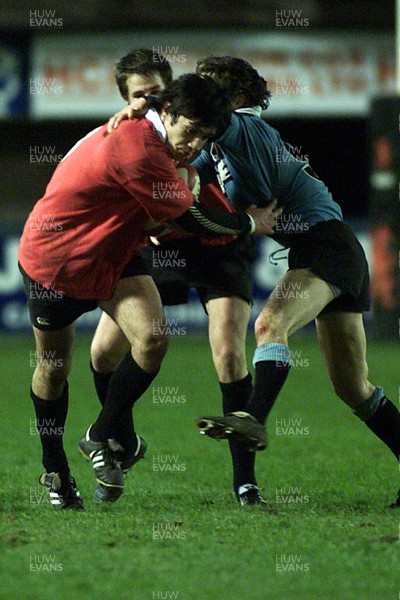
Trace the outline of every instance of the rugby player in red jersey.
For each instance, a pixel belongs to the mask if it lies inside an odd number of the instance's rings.
[[[254,241],[248,236],[237,239],[233,236],[221,236],[212,238],[180,236],[176,233],[159,239],[161,245],[144,247],[142,254],[160,293],[163,305],[174,305],[187,302],[189,286],[195,288],[209,319],[208,331],[213,360],[218,377],[224,412],[229,413],[237,409],[244,399],[249,398],[252,390],[252,383],[247,364],[245,343],[251,308],[253,284],[252,261],[254,257]],[[135,109],[147,110],[148,106],[143,98],[149,95],[157,95],[172,78],[172,70],[168,61],[162,56],[149,49],[134,49],[116,63],[116,82],[122,97],[129,106],[123,114],[136,114]],[[103,313],[95,333],[91,348],[91,368],[99,401],[104,404],[110,380],[121,359],[129,349],[129,342],[113,319],[108,314]],[[256,489],[257,482],[254,470],[255,454],[248,451],[245,445],[232,441],[230,448],[233,470],[233,489],[241,505],[264,502]],[[131,413],[129,409],[118,426],[117,440],[124,448],[122,462],[125,472],[145,455],[146,443],[135,431]],[[201,186],[199,202],[208,204],[231,211],[231,206],[217,182]],[[184,268],[153,267],[158,263],[156,256],[161,252],[165,255],[178,256]],[[104,501],[113,501],[116,497],[113,489],[99,485],[95,496]],[[110,120],[108,131],[111,133],[120,120],[117,116]]]
[[[162,95],[160,111],[149,111],[145,119],[127,122],[113,135],[106,135],[106,125],[97,128],[77,143],[59,164],[43,196],[34,207],[24,227],[18,257],[25,285],[36,344],[37,365],[33,377],[31,391],[43,453],[44,472],[39,481],[49,489],[52,505],[56,508],[83,509],[63,446],[63,434],[68,408],[68,376],[71,364],[74,335],[73,322],[82,314],[99,306],[117,323],[130,343],[130,348],[111,378],[105,403],[97,419],[80,442],[80,450],[91,461],[98,483],[122,493],[123,475],[118,453],[123,449],[116,443],[109,443],[115,436],[119,420],[149,386],[157,374],[167,347],[167,340],[162,331],[154,331],[154,324],[162,321],[163,313],[158,292],[140,257],[140,249],[146,238],[145,229],[148,219],[177,223],[183,230],[206,235],[230,234],[239,235],[252,231],[261,235],[271,233],[277,216],[271,208],[253,212],[253,219],[242,213],[230,213],[193,203],[193,195],[176,171],[175,161],[188,159],[203,146],[206,140],[225,127],[230,117],[230,105],[211,80],[194,75],[185,75],[169,86]],[[171,185],[177,193],[161,201],[155,190]],[[50,221],[54,228],[45,226]]]

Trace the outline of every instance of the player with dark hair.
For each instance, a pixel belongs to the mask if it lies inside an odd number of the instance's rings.
[[[254,242],[249,236],[239,239],[229,236],[216,238],[192,237],[183,239],[177,233],[160,237],[158,246],[148,246],[141,251],[148,269],[156,283],[164,305],[174,305],[188,302],[189,287],[195,288],[209,319],[209,339],[215,368],[218,376],[224,410],[230,412],[237,408],[237,403],[250,396],[252,385],[246,359],[245,342],[251,307],[253,280],[251,264],[254,257]],[[108,315],[103,313],[96,331],[91,348],[91,367],[99,400],[104,403],[110,379],[119,362],[129,347],[128,342],[119,327]],[[233,487],[238,500],[242,506],[263,500],[246,486],[250,483],[256,485],[254,470],[254,453],[249,452],[243,444],[233,441],[230,445],[233,467]],[[145,442],[135,431],[130,410],[121,420],[117,435],[118,442],[124,447],[123,466],[125,472],[144,455],[146,448]],[[199,201],[232,210],[231,206],[221,191],[218,181],[201,187]],[[186,267],[181,269],[165,268],[154,268],[154,253],[160,251],[177,253]],[[143,87],[132,87],[133,80],[129,78],[131,105],[139,108],[145,106]],[[114,492],[101,486],[96,494],[106,501],[114,501]],[[260,89],[262,84],[257,80],[246,78],[248,85]],[[154,74],[145,75],[149,87],[156,85]],[[110,133],[119,122],[119,117],[113,118],[109,128]],[[135,110],[125,109],[124,116],[135,115]],[[154,63],[159,64],[160,58],[155,56]],[[144,73],[145,66],[140,67],[139,73]],[[123,58],[118,64],[124,64]]]
[[[370,310],[368,266],[363,249],[349,227],[343,223],[341,211],[324,184],[317,177],[306,160],[293,154],[291,148],[282,142],[278,132],[260,118],[265,93],[260,89],[258,96],[254,96],[251,81],[256,72],[251,65],[241,59],[229,57],[214,57],[199,61],[197,71],[201,75],[211,75],[224,90],[236,90],[238,95],[232,104],[237,107],[227,131],[212,145],[211,153],[204,151],[192,162],[200,172],[213,170],[233,206],[244,208],[252,204],[263,207],[275,197],[285,213],[273,237],[289,250],[289,269],[272,292],[255,323],[257,347],[254,355],[255,383],[251,398],[242,402],[238,412],[222,417],[204,417],[197,420],[202,432],[218,439],[225,438],[246,441],[251,450],[263,450],[267,443],[265,423],[290,370],[292,356],[287,343],[290,336],[315,318],[318,338],[335,392],[385,445],[400,459],[400,412],[386,396],[382,388],[369,382],[366,355],[366,342],[362,316],[363,311]],[[281,294],[282,290],[299,289],[301,294]],[[400,495],[393,506],[400,506]]]
[[[197,72],[214,78],[220,87],[228,97],[232,105],[241,104],[245,101],[247,106],[260,106],[263,111],[268,108],[270,102],[271,94],[268,90],[266,81],[258,73],[248,62],[240,58],[227,56],[219,57],[211,56],[197,61]]]
[[[106,125],[93,130],[70,150],[57,167],[43,196],[34,207],[24,227],[18,257],[23,276],[36,343],[37,366],[34,372],[31,391],[43,453],[44,472],[39,481],[49,489],[52,506],[62,509],[83,509],[83,504],[70,471],[63,445],[63,434],[68,408],[68,376],[71,364],[74,335],[73,322],[82,314],[99,306],[118,324],[131,346],[110,380],[104,405],[97,419],[80,442],[80,450],[91,461],[98,484],[122,494],[124,482],[120,458],[121,446],[114,442],[119,421],[154,380],[167,347],[167,340],[162,330],[154,332],[154,323],[163,319],[162,305],[154,282],[148,274],[139,253],[146,238],[145,228],[149,219],[176,223],[185,231],[208,235],[240,235],[248,232],[271,233],[275,218],[267,208],[250,217],[243,213],[230,213],[193,203],[194,197],[177,172],[175,163],[200,150],[204,143],[229,121],[231,109],[225,97],[211,79],[193,75],[184,75],[170,85],[162,97],[159,113],[151,109],[145,119],[125,123],[114,135],[106,135]],[[178,194],[161,202],[154,195],[154,189],[163,185],[173,185]],[[49,214],[57,225],[56,230],[41,226]],[[201,120],[206,111],[206,125]]]

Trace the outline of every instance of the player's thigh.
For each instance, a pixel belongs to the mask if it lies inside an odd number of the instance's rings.
[[[120,361],[129,349],[130,345],[125,335],[117,323],[106,313],[103,311],[94,335],[91,346],[91,359],[94,369],[100,372],[109,372],[115,370]]]
[[[99,303],[100,307],[114,320],[122,331],[131,346],[134,347],[137,341],[154,336],[157,328],[162,321],[164,315],[160,297],[156,286],[152,278],[146,274],[137,276],[120,279],[117,284],[113,298],[109,301],[103,301]]]
[[[337,394],[350,406],[354,408],[371,396],[375,388],[368,380],[368,367],[366,357],[366,337],[361,313],[340,311],[321,314],[316,320],[317,334],[331,380]]]
[[[294,269],[286,272],[277,284],[260,313],[256,322],[256,334],[285,332],[289,336],[293,333],[313,320],[335,296],[327,283],[308,269]]]
[[[49,331],[41,330],[33,326],[36,348],[36,368],[53,375],[62,378],[66,377],[70,373],[75,335],[74,325],[72,324],[57,331]]]

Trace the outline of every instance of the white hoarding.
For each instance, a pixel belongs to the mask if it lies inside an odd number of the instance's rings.
[[[176,75],[195,70],[197,59],[211,54],[239,56],[249,61],[267,81],[273,96],[268,112],[273,116],[367,115],[370,96],[395,92],[394,40],[389,36],[374,34],[271,32],[247,34],[208,32],[137,32],[118,34],[91,33],[38,35],[33,41],[30,82],[31,113],[34,118],[81,117],[106,118],[123,105],[114,81],[113,68],[117,59],[136,47],[147,47],[167,56]]]

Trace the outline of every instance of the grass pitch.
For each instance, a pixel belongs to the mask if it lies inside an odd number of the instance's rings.
[[[399,485],[399,469],[393,456],[334,396],[327,379],[315,338],[295,337],[292,346],[298,353],[287,384],[269,420],[270,449],[257,455],[259,484],[276,513],[239,508],[232,494],[230,464],[226,442],[217,442],[199,435],[193,423],[200,414],[220,412],[219,393],[206,339],[185,337],[173,340],[157,381],[135,407],[137,430],[149,442],[147,457],[131,470],[123,497],[114,505],[98,505],[92,498],[95,483],[91,468],[77,452],[77,441],[99,411],[88,368],[89,338],[78,338],[73,369],[70,379],[70,410],[65,438],[72,471],[76,478],[87,509],[85,513],[54,512],[37,481],[41,472],[39,440],[34,429],[34,415],[28,393],[32,368],[30,362],[31,338],[3,338],[0,383],[2,403],[1,434],[1,464],[0,597],[9,600],[85,599],[136,600],[175,598],[179,600],[398,600],[400,591],[399,544],[400,510],[387,510]],[[373,343],[369,345],[370,379],[385,386],[386,393],[397,405],[399,401],[398,346]],[[249,335],[249,360],[254,343]]]

